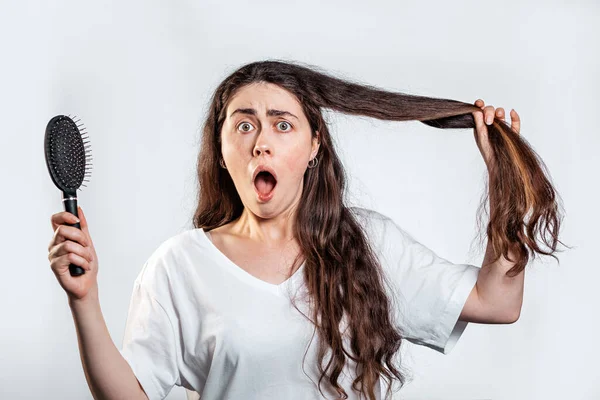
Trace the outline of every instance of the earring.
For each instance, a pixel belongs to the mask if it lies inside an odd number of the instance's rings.
[[[223,158],[220,158],[219,163],[223,169],[227,169],[224,163],[224,162]]]
[[[312,168],[316,167],[319,161],[317,157],[316,157],[311,160],[310,160],[308,164],[308,168]],[[312,164],[311,164],[314,160],[315,162]]]

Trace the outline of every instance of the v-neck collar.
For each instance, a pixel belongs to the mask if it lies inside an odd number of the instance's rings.
[[[209,232],[205,231],[203,227],[197,230],[201,239],[207,242],[207,246],[222,262],[228,269],[240,279],[254,286],[278,295],[284,294],[290,285],[295,285],[301,282],[305,264],[305,260],[301,265],[294,273],[291,277],[279,284],[275,284],[267,282],[251,274],[236,264],[217,248],[213,242]]]

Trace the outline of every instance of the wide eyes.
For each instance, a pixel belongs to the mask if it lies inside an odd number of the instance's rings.
[[[276,125],[283,131],[287,131],[291,129],[291,125],[286,121],[281,121]],[[281,128],[282,126],[288,128]]]
[[[242,132],[247,132],[251,129],[252,125],[251,124],[247,122],[242,122],[238,127],[238,129],[244,131]]]
[[[285,121],[281,121],[277,123],[277,125],[278,129],[284,132],[287,132],[292,129],[292,125],[289,122]],[[249,132],[253,127],[253,125],[248,122],[243,122],[238,125],[238,130],[239,130],[243,132]]]

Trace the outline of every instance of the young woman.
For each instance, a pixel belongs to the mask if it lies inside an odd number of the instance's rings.
[[[554,191],[531,147],[519,136],[520,119],[513,109],[510,127],[504,121],[504,112],[477,100],[475,104],[395,93],[343,80],[307,66],[279,61],[263,61],[245,65],[226,78],[215,91],[205,124],[198,162],[199,193],[193,228],[165,240],[149,258],[135,282],[122,350],[115,348],[99,310],[97,280],[98,261],[83,212],[79,209],[82,231],[63,224],[75,222],[75,217],[65,212],[51,216],[55,235],[49,247],[52,270],[67,293],[76,325],[85,374],[95,398],[163,399],[175,384],[199,394],[201,399],[245,399],[390,398],[393,383],[405,384],[398,354],[403,338],[447,354],[469,323],[513,323],[518,319],[523,297],[524,268],[528,260],[527,245],[531,251],[551,255],[556,247],[559,224]],[[321,110],[325,109],[395,121],[416,120],[439,128],[474,128],[476,141],[490,172],[490,220],[487,230],[489,240],[483,266],[452,263],[436,255],[382,213],[359,207],[346,207],[344,200],[346,179]],[[551,252],[542,251],[531,234],[543,228],[552,236]],[[85,268],[88,273],[74,278],[67,273],[70,261]]]

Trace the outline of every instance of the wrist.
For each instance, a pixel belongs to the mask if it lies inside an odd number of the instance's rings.
[[[99,304],[98,288],[94,285],[84,297],[80,298],[73,297],[68,295],[68,303],[71,308],[86,308],[94,305]]]

